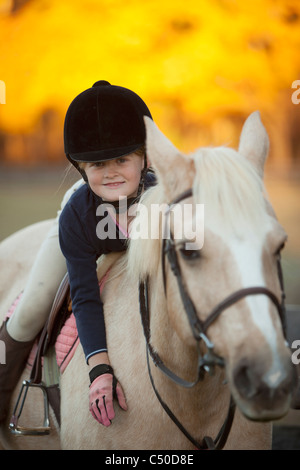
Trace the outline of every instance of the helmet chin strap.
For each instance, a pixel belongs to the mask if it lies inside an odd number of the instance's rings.
[[[78,170],[80,173],[85,182],[89,185],[88,179],[86,174],[85,170],[78,168]]]
[[[138,188],[137,194],[137,198],[139,198],[141,194],[145,183],[145,179],[148,171],[147,162],[147,156],[145,151],[144,158],[144,166],[141,172],[141,176]]]
[[[77,162],[71,158],[69,154],[66,154],[66,156],[69,161],[81,175],[85,182],[88,183],[88,181],[86,173],[83,169],[81,169],[78,163],[79,162]]]

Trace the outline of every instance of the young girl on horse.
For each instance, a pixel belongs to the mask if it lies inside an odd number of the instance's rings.
[[[90,410],[94,418],[105,426],[109,426],[114,417],[113,400],[114,395],[123,409],[127,408],[124,393],[114,374],[107,351],[103,305],[100,297],[96,266],[97,259],[103,254],[126,249],[127,230],[122,230],[122,224],[127,226],[128,208],[137,201],[142,192],[155,183],[155,176],[149,170],[145,150],[145,136],[144,115],[151,117],[149,109],[140,97],[126,88],[111,85],[105,81],[99,81],[76,97],[71,104],[66,114],[64,130],[65,155],[83,177],[66,194],[62,203],[62,210],[39,252],[22,298],[12,317],[1,326],[0,338],[6,345],[6,365],[0,368],[0,422],[5,419],[11,394],[16,385],[34,341],[46,321],[57,289],[67,269],[69,276],[71,299],[79,336],[89,369],[90,383]],[[109,230],[102,230],[106,224]]]

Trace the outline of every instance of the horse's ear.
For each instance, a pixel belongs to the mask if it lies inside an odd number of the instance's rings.
[[[269,146],[269,140],[268,135],[265,128],[262,123],[259,111],[255,111],[247,119],[244,124],[240,138],[239,149],[239,153],[248,159],[255,167],[259,175],[263,178],[264,170],[264,165],[268,154]]]
[[[167,195],[172,196],[174,195],[174,189],[176,189],[185,176],[185,172],[188,171],[189,164],[192,164],[192,160],[180,152],[166,136],[162,133],[154,122],[148,117],[144,115],[144,119],[146,128],[146,142],[147,156],[156,172],[158,177],[163,184],[165,188]]]

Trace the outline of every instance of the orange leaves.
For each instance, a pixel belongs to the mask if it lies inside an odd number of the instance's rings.
[[[13,14],[9,14],[10,0],[1,0],[0,5],[0,79],[6,83],[6,105],[0,108],[0,128],[12,132],[25,132],[33,127],[41,114],[48,109],[54,109],[63,115],[74,96],[100,78],[131,88],[141,95],[154,111],[154,117],[165,122],[180,118],[195,124],[230,112],[246,114],[254,107],[270,111],[282,89],[288,89],[297,77],[300,66],[299,2],[295,0],[255,0],[248,2],[241,0],[206,1],[192,0],[185,2],[181,0],[90,0],[30,0]]]

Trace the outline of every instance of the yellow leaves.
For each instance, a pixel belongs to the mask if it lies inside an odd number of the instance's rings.
[[[182,114],[184,118],[196,122],[213,115],[212,110],[225,114],[229,112],[249,113],[253,108],[270,109],[276,102],[277,95],[283,89],[288,89],[297,76],[300,67],[299,44],[300,40],[299,23],[300,8],[297,0],[209,0],[144,0],[85,0],[30,0],[15,13],[9,14],[12,2],[0,0],[0,79],[6,83],[6,105],[0,108],[0,126],[5,130],[16,132],[30,130],[42,113],[48,109],[56,109],[63,117],[69,103],[78,93],[92,85],[97,80],[102,79],[136,90],[160,116]]]

